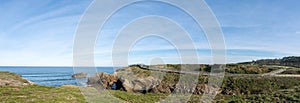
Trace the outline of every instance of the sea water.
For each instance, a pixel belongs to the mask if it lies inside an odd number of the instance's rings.
[[[24,78],[33,82],[39,85],[50,86],[54,86],[71,85],[75,85],[79,86],[86,85],[85,83],[76,82],[76,78],[72,78],[72,76],[74,73],[73,67],[14,67],[10,66],[8,67],[0,67],[0,71],[5,71],[19,74],[20,75]],[[92,70],[98,72],[105,72],[111,74],[115,71],[115,68],[111,67],[95,67],[97,68]],[[79,80],[82,81],[87,81],[87,79],[85,78],[81,78],[85,80]],[[84,73],[84,69],[82,69],[83,71]]]

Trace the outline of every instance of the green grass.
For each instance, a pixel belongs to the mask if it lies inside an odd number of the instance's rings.
[[[227,69],[225,70],[227,73],[238,74],[261,74],[270,72],[281,68],[273,67],[263,66],[253,65],[249,65],[233,64],[229,64],[227,65],[226,66]]]
[[[84,97],[81,93],[78,87],[65,86],[61,87],[51,87],[47,86],[31,85],[17,85],[12,86],[10,86],[4,85],[0,86],[0,102],[3,103],[22,103],[26,102],[43,103],[86,103]],[[27,80],[23,79],[20,75],[12,73],[6,72],[0,72],[0,80],[10,81],[15,82],[27,83]]]
[[[236,95],[221,95],[223,94],[218,95],[215,99],[215,101],[222,102],[300,102],[300,95],[299,86],[294,87],[289,89],[284,89],[267,93],[260,94],[256,94],[240,95],[242,94]]]
[[[225,72],[227,73],[238,74],[261,74],[270,72],[274,70],[280,69],[280,67],[261,66],[257,65],[238,64],[228,64],[227,63]],[[189,65],[190,67],[186,69],[190,69],[195,71],[210,72],[211,72],[212,65],[207,65],[203,64],[199,65],[195,64],[193,65]],[[181,66],[185,66],[184,65],[176,64],[165,64],[167,65],[163,68],[179,71],[181,70]],[[216,64],[215,66],[217,66]],[[154,66],[155,68],[155,65]]]
[[[217,95],[213,101],[214,102],[226,102],[224,103],[231,102],[288,102],[286,101],[293,102],[300,102],[300,87],[298,86],[288,89],[285,89],[274,91],[268,93],[252,94],[242,95],[244,94],[229,95],[221,94]],[[145,94],[135,93],[130,93],[122,91],[110,91],[114,96],[119,98],[127,102],[134,103],[154,103],[160,101],[169,97],[169,95],[167,94],[157,94],[149,93]],[[203,95],[192,95],[188,100],[189,103],[199,103],[202,96]],[[170,97],[174,99],[183,98],[188,98],[188,97],[181,94],[177,94],[177,95],[170,96]]]
[[[119,98],[125,101],[133,103],[153,103],[160,100],[165,98],[168,95],[166,94],[158,94],[148,93],[144,94],[138,93],[132,93],[121,91],[110,91],[114,96]]]
[[[300,73],[300,69],[298,68],[294,69],[290,69],[283,72],[280,74],[295,74],[299,75]]]
[[[57,87],[40,86],[36,85],[35,85],[30,85],[26,86],[9,86],[1,87],[0,90],[0,98],[1,102],[8,103],[17,103],[26,102],[45,103],[85,103],[85,101],[84,96],[83,96],[78,88]]]

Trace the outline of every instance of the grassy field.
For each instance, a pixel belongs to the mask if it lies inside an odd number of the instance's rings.
[[[300,86],[296,87],[295,87],[288,89],[284,89],[267,93],[253,94],[242,94],[230,95],[220,94],[216,96],[213,102],[259,102],[300,102]],[[135,93],[130,93],[122,91],[111,91],[111,92],[114,96],[122,99],[128,102],[135,103],[152,103],[163,100],[164,99],[170,95],[164,94],[155,94],[149,93],[145,94]],[[203,95],[192,95],[188,102],[193,103],[199,103],[202,96]],[[173,96],[173,98],[176,98],[184,96],[182,95],[176,95],[178,96]]]
[[[33,85],[29,85],[27,86],[9,86],[1,87],[0,90],[0,102],[7,103],[19,103],[28,102],[47,103],[84,103],[85,101],[84,96],[83,96],[78,88],[64,87],[52,87]]]

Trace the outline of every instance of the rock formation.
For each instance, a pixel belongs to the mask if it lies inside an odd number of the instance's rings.
[[[95,86],[99,86],[99,85],[106,89],[112,89],[113,86],[116,82],[117,84],[118,78],[118,77],[116,73],[114,74],[109,74],[101,72],[99,73],[96,74],[96,75],[89,77],[88,82],[86,82],[90,85]]]
[[[6,72],[0,72],[0,87],[3,86],[22,86],[29,85],[33,85],[34,83],[21,77],[20,75],[12,73]]]
[[[135,69],[133,69],[137,71],[132,72],[131,67],[127,67],[119,70],[116,73],[112,74],[102,73],[98,73],[95,75],[88,78],[88,85],[95,87],[101,87],[104,89],[110,89],[121,90],[129,92],[148,93],[163,93],[168,94],[173,92],[176,93],[181,93],[186,94],[184,93],[202,94],[206,92],[216,91],[219,92],[218,88],[212,87],[210,87],[205,84],[196,84],[192,86],[189,84],[184,84],[178,85],[177,82],[172,82],[164,80],[161,80],[152,76],[148,76],[142,75],[142,77],[137,77],[139,76],[144,72],[138,71]],[[140,74],[136,74],[133,72],[137,72]],[[144,69],[139,69],[144,71],[145,73]]]
[[[87,73],[82,72],[82,73],[73,74],[72,77],[75,78],[86,78],[87,74]]]

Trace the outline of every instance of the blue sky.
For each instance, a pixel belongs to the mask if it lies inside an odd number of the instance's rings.
[[[73,41],[76,29],[82,15],[92,1],[92,0],[21,0],[0,0],[0,10],[1,14],[0,19],[0,65],[5,66],[72,66],[72,57]],[[214,13],[220,24],[223,31],[227,49],[227,63],[243,61],[249,61],[254,59],[269,58],[279,58],[285,56],[296,55],[300,54],[299,42],[300,34],[300,13],[299,0],[206,0],[206,2]],[[99,66],[110,66],[112,62],[111,57],[111,49],[113,45],[113,41],[116,37],[119,30],[132,19],[139,16],[148,15],[158,15],[167,17],[175,21],[189,32],[196,46],[199,57],[200,63],[211,63],[211,55],[209,45],[202,30],[194,22],[190,17],[180,10],[171,6],[165,4],[154,2],[142,2],[144,3],[134,4],[116,12],[107,22],[99,36],[95,50],[95,64]],[[119,55],[129,55],[129,63],[150,63],[152,58],[161,57],[165,63],[179,63],[179,58],[175,48],[171,44],[164,40],[156,37],[151,37],[141,40],[135,44],[130,53],[120,51]],[[183,45],[188,45],[184,50],[187,53],[194,49],[188,48],[190,44],[181,41]],[[182,38],[175,33],[172,37]]]

